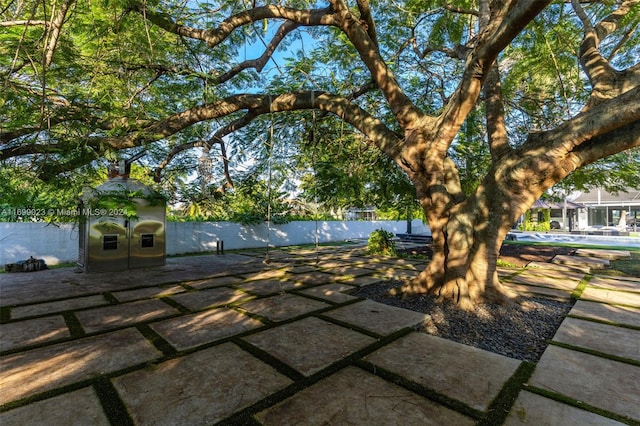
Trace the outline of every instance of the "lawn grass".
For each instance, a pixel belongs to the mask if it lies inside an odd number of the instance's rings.
[[[619,276],[625,276],[636,277],[640,278],[640,250],[635,252],[631,252],[631,259],[621,260],[616,260],[611,262],[610,268],[602,271],[598,271],[598,274],[604,275]]]

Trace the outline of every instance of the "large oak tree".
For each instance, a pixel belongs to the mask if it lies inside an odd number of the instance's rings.
[[[13,0],[0,11],[0,74],[2,85],[0,136],[0,159],[6,167],[29,168],[44,180],[68,174],[122,150],[144,147],[154,152],[158,178],[182,153],[196,147],[220,154],[227,183],[231,184],[226,143],[235,135],[287,113],[300,119],[304,111],[316,111],[319,117],[333,116],[355,129],[362,142],[377,148],[407,174],[432,230],[434,255],[427,268],[404,290],[435,293],[466,308],[477,301],[515,298],[499,282],[496,265],[499,249],[509,229],[540,195],[571,173],[600,159],[640,146],[640,71],[637,30],[640,14],[638,0],[594,2],[576,0],[553,3],[549,0],[371,1],[364,0],[286,1],[176,1],[129,0],[98,2]],[[479,139],[486,146],[488,162],[472,191],[462,191],[458,158],[466,149],[476,152]]]

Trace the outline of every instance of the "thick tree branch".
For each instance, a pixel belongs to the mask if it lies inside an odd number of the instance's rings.
[[[346,3],[342,0],[330,0],[337,17],[337,26],[345,33],[356,49],[361,58],[369,70],[373,79],[381,90],[399,124],[406,132],[410,132],[418,120],[423,115],[403,91],[385,61],[381,56],[376,44],[359,18],[352,14]]]
[[[247,10],[227,18],[216,28],[208,30],[190,27],[176,23],[170,15],[152,10],[147,8],[146,2],[136,2],[131,5],[131,9],[141,14],[154,24],[166,31],[185,37],[204,41],[211,47],[215,47],[224,40],[236,29],[260,20],[277,18],[289,20],[303,26],[336,25],[333,15],[329,9],[300,10],[276,5],[268,5]]]
[[[546,156],[561,157],[573,152],[588,152],[592,150],[602,150],[606,152],[605,156],[638,146],[640,142],[639,135],[633,135],[625,140],[619,140],[611,147],[607,147],[608,141],[607,136],[611,134],[620,134],[622,128],[626,126],[635,127],[640,120],[640,86],[614,98],[607,100],[581,113],[572,119],[553,129],[543,132],[531,134],[528,141],[517,151],[521,153],[537,152],[544,148]],[[575,164],[575,169],[586,164]],[[598,159],[594,157],[590,162]]]
[[[640,102],[635,101],[640,97],[640,87],[613,99],[605,101],[582,113],[549,131],[530,134],[527,142],[494,164],[494,171],[488,176],[503,187],[506,192],[512,194],[510,202],[518,215],[525,211],[541,194],[577,169],[607,156],[640,146]]]
[[[76,139],[75,143],[81,143],[91,147],[100,152],[109,149],[119,150],[145,145],[171,136],[199,122],[217,119],[241,111],[247,111],[245,117],[219,130],[217,137],[230,133],[259,115],[309,109],[319,109],[336,115],[352,125],[367,136],[380,149],[392,158],[398,158],[400,151],[400,137],[385,126],[383,122],[376,118],[348,99],[322,92],[301,92],[276,95],[260,95],[246,94],[231,96],[216,102],[195,107],[153,122],[147,122],[141,129],[135,121],[131,127],[124,121],[120,123],[119,130],[128,134],[119,137],[105,136],[94,136]],[[52,152],[63,147],[63,144],[30,144],[22,147],[8,148],[0,152],[0,160],[22,155]],[[192,147],[187,145],[184,149]]]
[[[605,134],[597,136],[587,142],[580,145],[574,152],[580,159],[581,166],[585,166],[605,157],[619,153],[625,150],[640,146],[640,119],[632,122]]]
[[[474,107],[490,68],[498,55],[551,0],[528,0],[526,1],[513,1],[500,10],[491,9],[491,18],[487,25],[480,33],[475,47],[468,56],[466,68],[462,78],[456,90],[439,118],[436,138],[451,143],[471,109]]]
[[[505,119],[505,110],[498,64],[496,62],[489,72],[484,88],[484,93],[486,113],[486,122],[489,146],[492,159],[495,162],[505,155],[512,152],[508,142],[508,137]]]
[[[640,0],[624,0],[616,10],[594,26],[583,9],[578,0],[572,0],[572,5],[577,15],[582,21],[584,28],[584,34],[579,53],[579,60],[582,68],[588,76],[592,86],[592,93],[587,108],[628,89],[629,85],[626,77],[633,79],[633,85],[640,81],[640,77],[632,73],[620,74],[611,66],[607,58],[603,56],[600,50],[600,44],[603,39],[615,31],[623,18]]]
[[[357,5],[359,10],[362,23],[366,26],[367,33],[373,43],[377,48],[378,44],[377,35],[375,26],[375,22],[373,19],[370,7],[368,0],[357,0]]]

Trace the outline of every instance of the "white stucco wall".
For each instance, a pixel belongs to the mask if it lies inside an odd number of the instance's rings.
[[[45,260],[49,264],[53,264],[76,261],[78,254],[78,224],[67,224],[55,225],[38,222],[20,222],[16,223],[3,221],[0,225],[0,267],[4,267],[4,264],[27,259],[31,256]]]
[[[280,225],[271,225],[267,240],[267,223],[253,226],[245,226],[236,223],[222,222],[168,222],[166,233],[168,255],[215,251],[217,241],[224,241],[224,250],[265,247],[269,239],[271,247],[315,243],[316,222],[302,222],[298,221]],[[44,223],[6,223],[0,223],[0,267],[7,263],[27,259],[31,256],[45,260],[50,265],[67,262],[76,262],[78,254],[78,228],[76,224],[64,224],[57,226]],[[321,243],[366,238],[373,230],[382,228],[394,233],[404,233],[406,229],[406,221],[318,221],[318,238]],[[414,219],[412,223],[412,233],[426,233],[429,229],[418,219]]]

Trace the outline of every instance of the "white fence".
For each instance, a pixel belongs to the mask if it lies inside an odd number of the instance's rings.
[[[266,224],[250,226],[227,222],[168,222],[166,230],[166,250],[169,255],[215,251],[217,241],[223,241],[225,250],[266,247],[268,240],[271,246],[283,246],[315,243],[316,233],[316,221],[297,221],[279,225],[273,225],[268,229]],[[0,266],[31,257],[43,259],[50,265],[76,261],[78,256],[78,224],[53,225],[44,223],[6,223],[0,223]],[[318,221],[317,226],[317,234],[320,243],[335,242],[351,239],[366,239],[372,231],[382,228],[394,233],[405,233],[407,226],[406,221]],[[428,233],[428,228],[420,219],[413,219],[412,224],[412,233]]]

